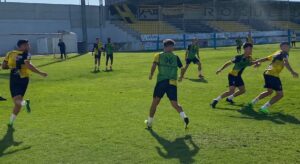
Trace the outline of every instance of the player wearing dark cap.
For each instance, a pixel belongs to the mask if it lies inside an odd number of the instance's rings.
[[[152,66],[150,75],[149,76],[149,80],[151,80],[157,67],[158,67],[157,83],[154,90],[153,99],[148,119],[145,122],[148,128],[151,128],[154,116],[158,105],[166,93],[174,109],[179,113],[185,124],[185,128],[189,124],[189,120],[185,113],[184,113],[183,109],[179,104],[177,98],[177,81],[182,81],[184,76],[185,70],[179,57],[173,53],[175,44],[175,40],[167,39],[163,41],[164,47],[164,51],[155,55],[154,61]],[[181,72],[180,76],[178,80],[178,68],[180,68]]]
[[[11,70],[10,77],[10,89],[11,95],[13,99],[14,105],[13,111],[9,122],[9,126],[12,126],[16,118],[22,107],[22,106],[26,106],[26,107],[28,114],[31,110],[29,104],[30,106],[30,101],[28,100],[23,100],[23,98],[26,92],[29,82],[29,77],[30,71],[38,74],[46,78],[47,74],[47,73],[42,72],[30,63],[31,56],[29,52],[30,50],[30,45],[28,40],[19,40],[17,44],[17,50],[15,50],[8,52],[3,62],[2,67],[4,69],[9,69]]]
[[[285,66],[295,79],[299,77],[298,73],[294,71],[290,65],[288,60],[289,56],[290,46],[288,42],[284,42],[280,44],[280,50],[269,56],[268,57],[257,60],[257,62],[262,62],[271,61],[271,64],[268,66],[263,75],[265,80],[265,84],[264,88],[268,89],[266,90],[268,91],[263,92],[258,96],[250,103],[248,107],[251,108],[260,100],[273,94],[273,90],[277,94],[269,101],[260,108],[260,112],[266,114],[270,113],[269,112],[268,108],[283,98],[283,90],[281,81],[279,76]]]
[[[229,72],[228,76],[229,86],[229,91],[227,91],[221,94],[221,95],[214,99],[211,105],[212,108],[216,108],[217,103],[224,98],[228,98],[225,100],[231,104],[234,104],[233,99],[233,98],[241,95],[245,93],[246,92],[244,82],[242,78],[242,74],[246,67],[251,66],[256,64],[257,66],[257,62],[252,61],[252,51],[253,45],[250,43],[245,43],[244,45],[243,43],[244,54],[235,56],[233,59],[225,63],[216,73],[217,75],[223,71],[226,68],[232,64],[234,64],[234,65],[233,69]],[[236,88],[239,90],[235,92]]]

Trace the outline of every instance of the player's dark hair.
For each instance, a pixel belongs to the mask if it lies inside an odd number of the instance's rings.
[[[175,41],[171,39],[167,39],[163,41],[164,48],[165,47],[174,46],[175,45]]]
[[[23,39],[22,40],[18,40],[17,45],[19,47],[20,47],[24,44],[30,43],[28,42],[30,41]]]
[[[280,47],[286,45],[290,45],[289,42],[282,42],[280,45]]]
[[[249,42],[243,44],[243,49],[245,49],[249,47],[253,48],[253,44],[251,43],[247,43]]]

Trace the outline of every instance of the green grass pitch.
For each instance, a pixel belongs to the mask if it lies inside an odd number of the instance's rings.
[[[189,129],[185,131],[183,123],[179,116],[171,107],[166,96],[162,101],[156,114],[153,132],[145,130],[144,120],[148,117],[148,113],[156,80],[149,81],[148,77],[153,58],[153,53],[115,53],[114,72],[92,73],[93,67],[93,58],[90,54],[73,58],[63,62],[55,62],[52,56],[44,57],[34,57],[32,62],[43,70],[49,72],[49,78],[43,78],[33,75],[26,97],[31,99],[32,105],[32,113],[21,112],[15,123],[15,131],[7,131],[7,123],[11,112],[12,100],[0,103],[0,163],[136,163],[296,163],[300,163],[300,83],[299,79],[293,79],[290,73],[285,69],[281,74],[285,96],[279,103],[271,107],[272,114],[266,117],[261,116],[254,111],[244,112],[239,111],[242,105],[247,103],[264,90],[262,73],[267,66],[267,62],[259,68],[247,68],[243,76],[246,84],[247,94],[235,99],[238,105],[232,106],[223,101],[218,104],[218,110],[212,110],[209,106],[211,100],[227,89],[227,75],[229,68],[218,76],[214,73],[222,64],[233,57],[236,53],[234,46],[215,50],[209,48],[201,50],[203,69],[207,82],[198,82],[197,77],[197,69],[196,65],[191,65],[183,82],[179,84],[179,100],[191,121]],[[265,57],[278,49],[278,45],[262,45],[254,47],[253,58]],[[8,72],[0,71],[1,94],[9,98],[8,81]],[[300,72],[300,49],[293,49],[290,53],[290,61],[295,70]],[[255,108],[256,112],[260,106],[269,99],[264,99]],[[175,51],[183,59],[184,51]],[[104,67],[104,60],[102,60],[102,70]]]

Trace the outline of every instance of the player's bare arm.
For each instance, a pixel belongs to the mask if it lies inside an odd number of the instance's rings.
[[[43,72],[38,69],[33,65],[31,63],[29,60],[27,60],[24,62],[27,68],[31,71],[44,77],[47,77],[49,75],[47,73]]]
[[[289,71],[290,73],[291,71],[291,75],[292,74],[294,78],[298,78],[299,76],[299,74],[293,70],[293,69],[289,63],[288,59],[284,59],[284,65]]]
[[[217,70],[216,74],[219,74],[220,73],[225,69],[232,64],[232,61],[229,61],[225,63],[221,68]]]
[[[8,62],[7,61],[3,61],[2,65],[2,69],[6,69],[5,70],[9,69]]]
[[[153,62],[150,73],[149,78],[149,80],[152,80],[152,78],[155,72],[157,65],[157,63],[155,62]]]

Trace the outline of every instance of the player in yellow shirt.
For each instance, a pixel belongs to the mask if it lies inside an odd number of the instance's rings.
[[[281,50],[272,55],[268,56],[268,57],[257,60],[257,62],[261,62],[272,61],[264,73],[265,85],[264,87],[268,90],[264,92],[263,92],[258,96],[250,103],[248,107],[252,108],[258,101],[264,98],[272,95],[274,90],[277,94],[269,101],[260,108],[260,112],[266,114],[270,113],[269,112],[268,108],[283,98],[283,93],[282,84],[279,76],[285,66],[295,78],[298,78],[298,73],[294,71],[290,65],[288,60],[289,54],[290,46],[288,42],[284,42],[280,44],[280,46]]]
[[[24,100],[23,98],[26,92],[29,82],[29,73],[32,72],[36,73],[46,78],[47,74],[47,73],[42,72],[30,63],[31,56],[29,52],[30,48],[29,40],[19,40],[17,44],[18,48],[19,49],[8,52],[3,62],[2,67],[4,69],[10,69],[10,89],[11,95],[13,99],[14,105],[13,111],[8,126],[12,126],[16,118],[22,107],[22,106],[26,106],[27,112],[29,113],[31,112],[30,105],[30,101],[28,100]]]
[[[94,72],[100,71],[101,55],[101,54],[103,50],[103,44],[99,38],[96,38],[96,43],[94,45],[93,54],[95,58],[95,65]]]

